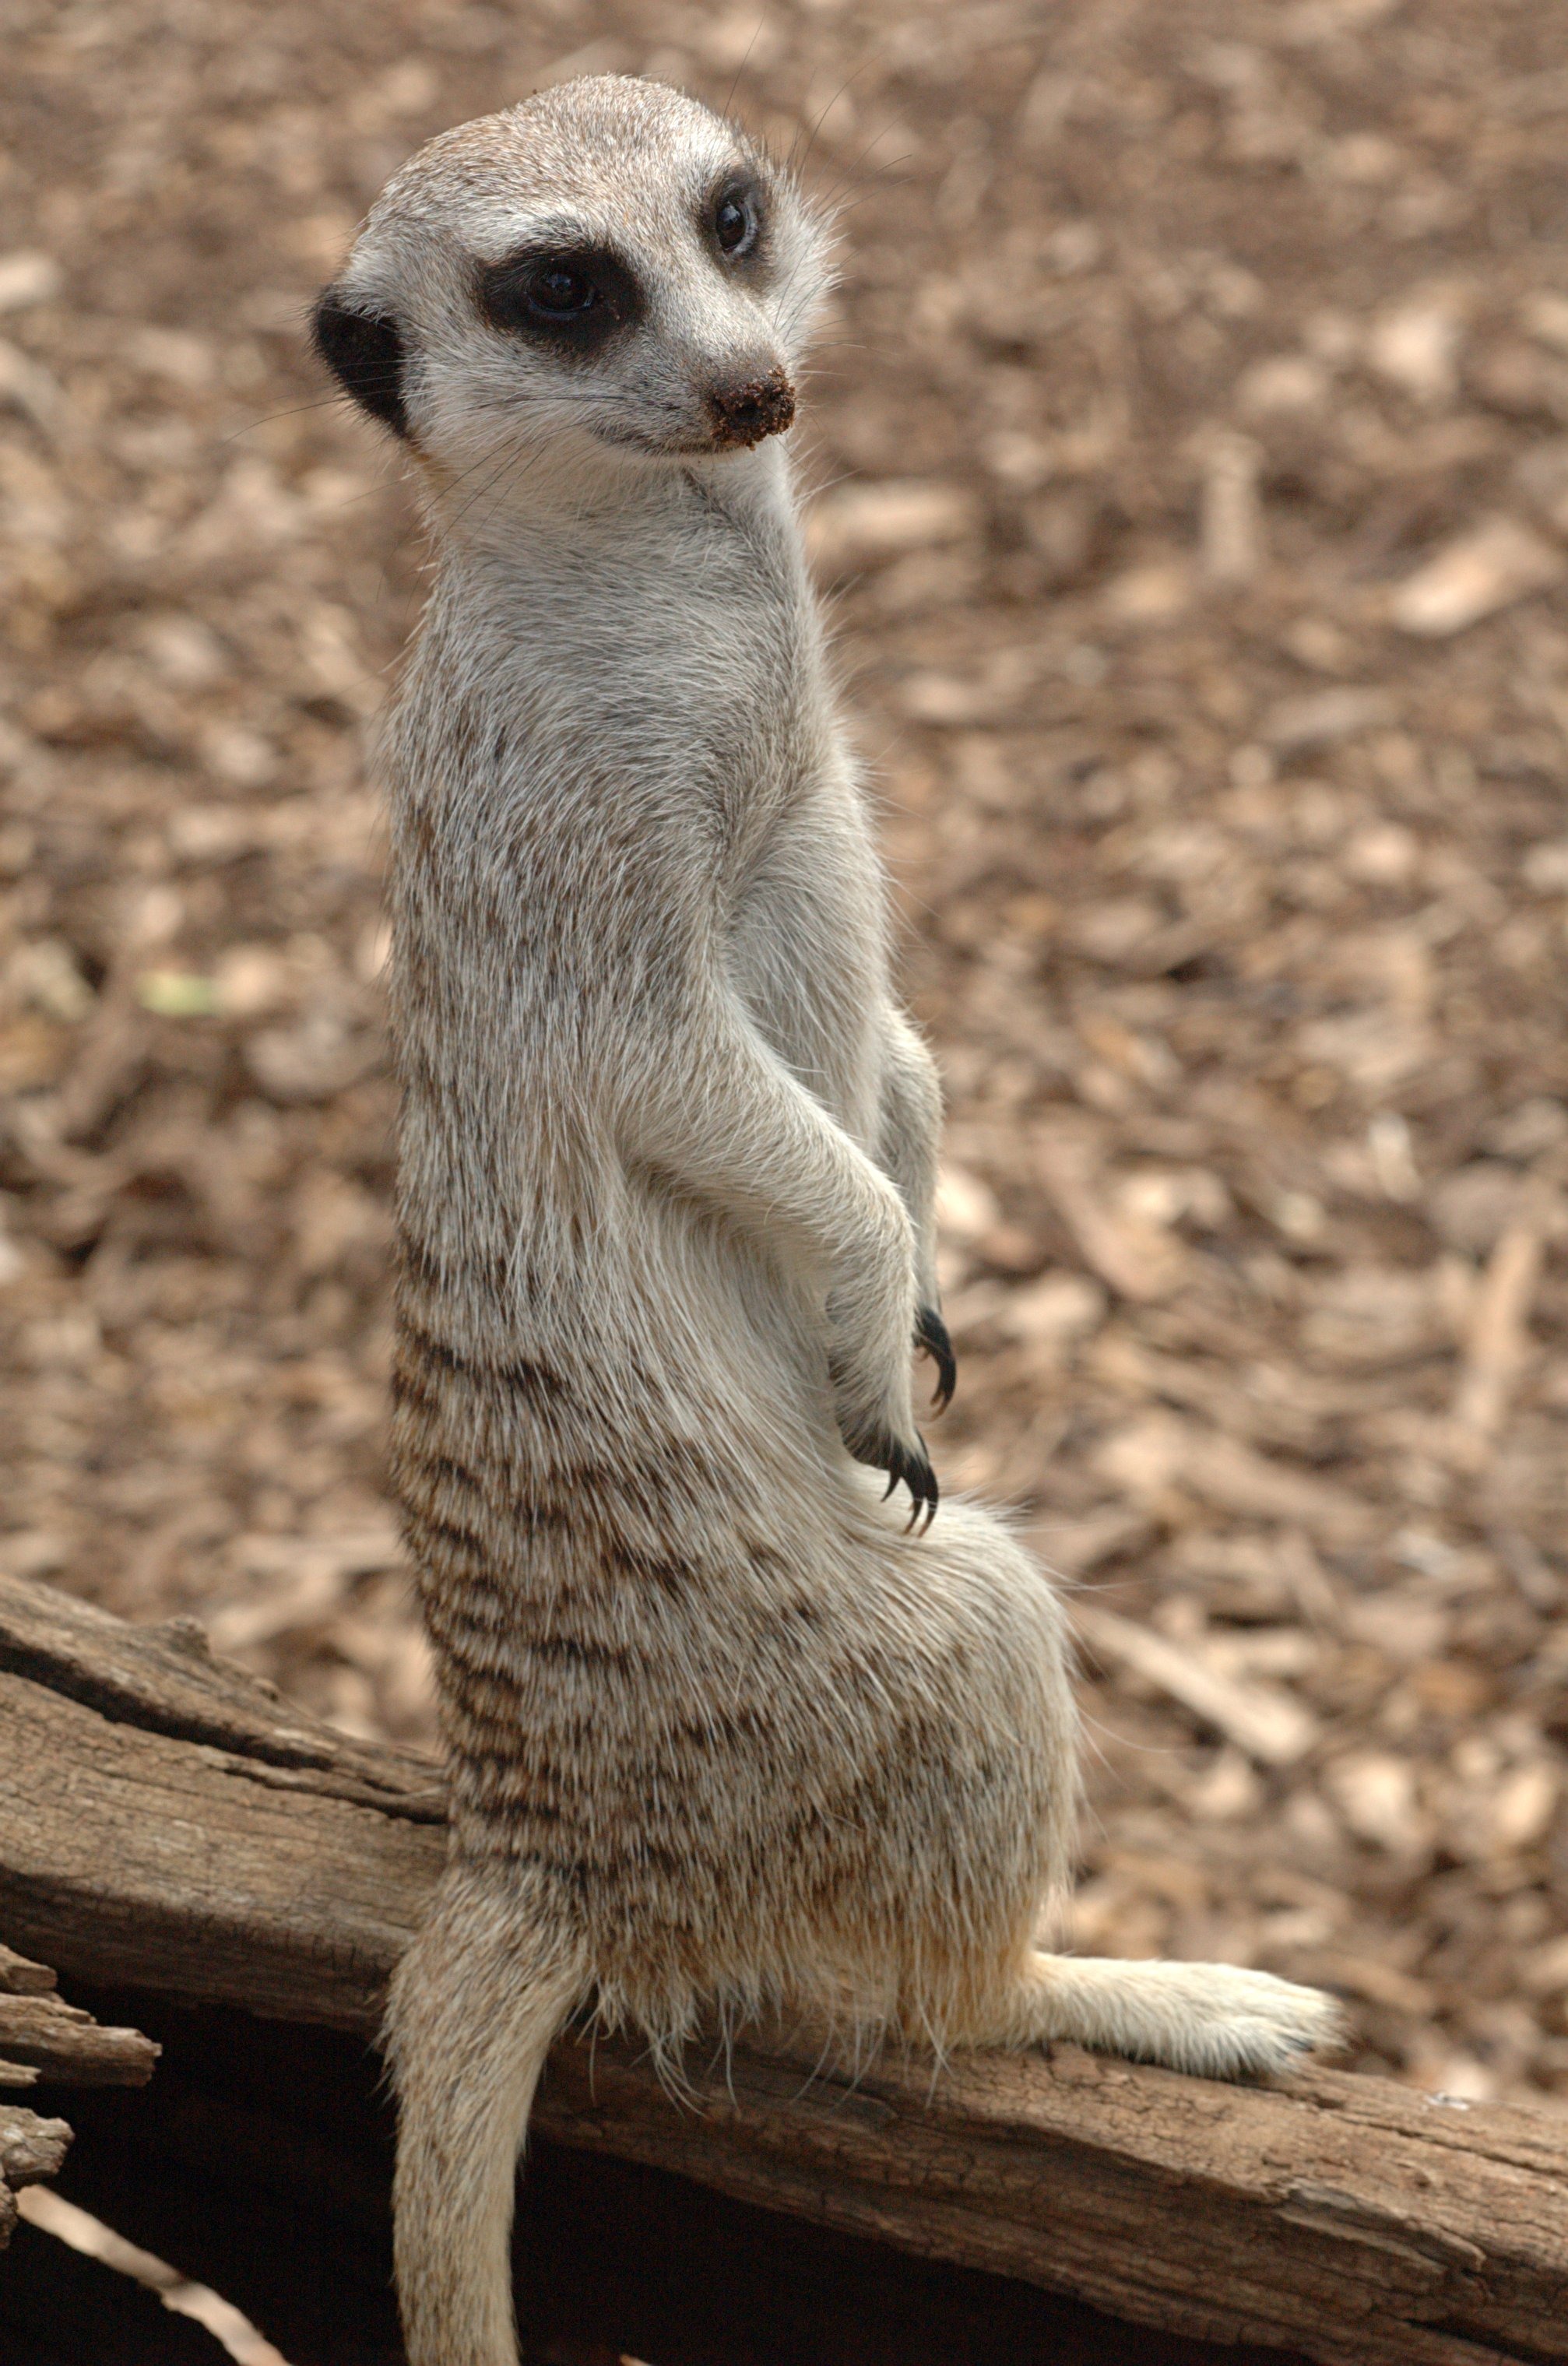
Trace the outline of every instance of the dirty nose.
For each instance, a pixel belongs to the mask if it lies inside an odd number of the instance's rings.
[[[716,446],[750,446],[791,425],[795,411],[794,389],[781,368],[766,374],[747,379],[722,383],[709,389],[707,404]]]

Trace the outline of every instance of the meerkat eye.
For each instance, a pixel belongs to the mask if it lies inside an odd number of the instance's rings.
[[[604,300],[602,291],[588,276],[566,264],[544,265],[524,282],[519,293],[525,307],[553,324],[577,319]]]
[[[514,334],[545,339],[564,351],[589,352],[604,344],[616,331],[641,319],[645,304],[634,275],[615,254],[602,249],[543,250],[535,247],[478,270],[477,291],[480,311],[492,326]]]
[[[750,254],[756,247],[761,231],[757,205],[749,192],[733,186],[720,194],[713,216],[714,236],[722,254],[729,259],[738,259]]]

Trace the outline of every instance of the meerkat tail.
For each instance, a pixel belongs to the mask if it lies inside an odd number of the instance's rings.
[[[393,1976],[384,2038],[399,2101],[399,2139],[394,2194],[396,2270],[409,2366],[517,2366],[510,2251],[516,2168],[536,2086],[550,2045],[585,1991],[585,1973],[570,1938],[542,1911],[545,1903],[513,1865],[456,1865],[447,1870],[430,1920]]]

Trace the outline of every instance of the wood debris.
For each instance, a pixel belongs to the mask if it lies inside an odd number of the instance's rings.
[[[1483,1439],[1493,1436],[1503,1424],[1511,1391],[1528,1354],[1527,1321],[1540,1282],[1546,1233],[1541,1222],[1511,1223],[1500,1238],[1476,1290],[1454,1408],[1455,1425]]]
[[[1461,631],[1506,606],[1558,580],[1565,569],[1562,554],[1524,526],[1508,518],[1495,518],[1461,536],[1438,552],[1399,587],[1390,602],[1390,618],[1404,633],[1443,638]]]
[[[29,2111],[0,2100],[0,2248],[6,2247],[17,2218],[17,2193],[28,2186],[58,2174],[72,2139],[72,2132],[64,2121],[41,2117]]]
[[[1317,1719],[1298,1701],[1276,1687],[1239,1682],[1193,1651],[1113,1612],[1080,1602],[1074,1607],[1077,1629],[1097,1656],[1149,1681],[1254,1758],[1269,1766],[1286,1765],[1302,1756],[1318,1736]]]
[[[101,2027],[89,2013],[68,2005],[57,1993],[54,1971],[0,1943],[0,2089],[28,2088],[44,2077],[52,2082],[77,2085],[143,2085],[151,2076],[161,2048],[134,2029]],[[44,2118],[0,2097],[0,2249],[8,2242],[18,2214],[17,2192],[60,2171],[73,2130],[62,2120]]]
[[[40,2078],[80,2085],[142,2085],[151,2078],[160,2049],[135,2029],[100,2026],[88,2012],[67,2004],[58,1994],[55,1971],[0,1944],[0,2086],[31,2086]]]

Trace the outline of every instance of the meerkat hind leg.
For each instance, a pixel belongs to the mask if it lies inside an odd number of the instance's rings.
[[[1020,2049],[1062,2040],[1199,2076],[1225,2078],[1287,2070],[1315,2047],[1332,2045],[1342,2035],[1342,2012],[1333,1998],[1266,1973],[1217,1964],[1069,1957],[1032,1951],[1015,1985],[979,2025],[963,2034],[973,2044]]]

